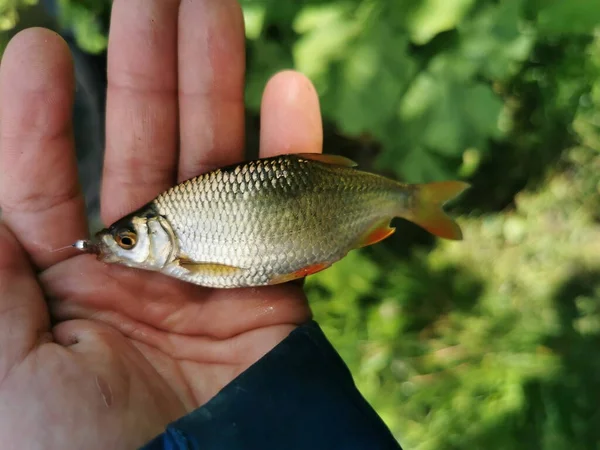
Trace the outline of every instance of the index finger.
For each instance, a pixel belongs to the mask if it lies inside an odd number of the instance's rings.
[[[0,68],[0,206],[4,220],[10,227],[38,267],[43,269],[71,255],[71,252],[52,252],[57,248],[66,246],[87,235],[84,200],[77,177],[77,162],[74,150],[72,123],[72,106],[74,99],[74,70],[68,46],[64,40],[50,30],[35,28],[22,31],[13,38],[5,50]]]
[[[179,0],[115,0],[112,7],[111,23],[108,50],[108,81],[106,119],[106,145],[103,182],[101,198],[103,219],[107,225],[126,214],[138,208],[175,182],[176,177],[177,155],[177,124],[178,120],[177,97],[177,24]]]

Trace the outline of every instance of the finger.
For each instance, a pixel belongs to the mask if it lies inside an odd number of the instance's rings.
[[[67,44],[54,32],[34,27],[21,32],[12,39],[5,51],[0,68],[0,204],[3,217],[39,268],[44,268],[68,256],[69,252],[51,252],[87,235],[84,201],[78,182],[76,157],[74,151],[72,123],[72,106],[74,98],[74,74],[72,61]]]
[[[262,98],[261,111],[260,157],[267,157],[288,153],[321,153],[323,138],[322,122],[318,96],[314,87],[310,80],[298,72],[286,70],[278,73],[269,80]]]
[[[187,179],[214,168],[243,159],[244,127],[244,94],[245,42],[243,18],[241,8],[237,0],[190,0],[181,3],[179,18],[179,82],[180,140],[179,181]]]
[[[178,0],[115,0],[112,7],[108,54],[108,71],[106,149],[102,195],[102,219],[108,224],[146,203],[173,183],[176,176],[177,140],[177,22]]]
[[[193,335],[158,329],[151,325],[137,320],[115,311],[94,311],[82,305],[57,301],[50,304],[53,314],[60,318],[60,325],[78,320],[91,320],[96,323],[104,323],[117,330],[125,336],[137,341],[155,348],[175,359],[200,360],[213,364],[224,364],[232,359],[232,352],[237,354],[233,359],[241,361],[248,357],[253,358],[253,354],[265,354],[269,349],[256,347],[256,342],[249,343],[242,341],[258,330],[262,333],[277,329],[285,328],[287,333],[311,318],[307,313],[301,317],[304,321],[268,324],[260,327],[249,327],[241,333],[230,336],[215,336],[208,334]],[[56,326],[53,330],[55,340],[62,345],[69,345],[65,335],[57,335]],[[241,342],[236,342],[239,338],[243,338]]]
[[[32,269],[27,260],[26,255],[13,234],[9,230],[3,222],[0,226],[0,382],[12,367],[25,357],[27,353],[41,343],[51,341],[47,311],[40,288],[35,279]]]
[[[224,339],[254,329],[282,323],[300,323],[310,313],[303,290],[296,286],[278,285],[248,289],[226,290],[213,290],[177,280],[160,274],[115,266],[102,267],[93,255],[81,255],[42,273],[39,279],[49,300],[54,318],[60,321],[76,318],[100,318],[99,312],[117,312],[124,317],[159,330],[180,334],[201,335]]]

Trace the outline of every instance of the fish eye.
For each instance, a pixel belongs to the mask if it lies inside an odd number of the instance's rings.
[[[121,230],[116,234],[115,239],[118,245],[122,248],[127,250],[133,248],[137,241],[137,237],[135,233],[130,230],[126,229],[125,230]]]

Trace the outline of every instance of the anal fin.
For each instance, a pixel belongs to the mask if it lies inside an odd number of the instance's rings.
[[[384,220],[377,222],[364,233],[358,241],[356,248],[366,247],[372,245],[381,241],[392,235],[396,229],[390,226],[390,219],[384,219]]]
[[[269,282],[271,285],[283,283],[291,281],[311,275],[317,273],[330,267],[331,263],[318,263],[303,268],[296,271],[288,274],[278,275],[272,278]]]

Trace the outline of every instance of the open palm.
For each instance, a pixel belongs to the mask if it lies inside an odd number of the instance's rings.
[[[74,80],[68,47],[56,34],[44,29],[29,29],[16,36],[7,47],[0,69],[0,204],[3,222],[0,228],[0,441],[3,449],[135,448],[161,432],[166,424],[199,407],[311,316],[301,288],[296,283],[259,289],[211,290],[152,273],[102,264],[92,255],[52,251],[87,236],[84,203],[77,181],[71,121]],[[108,58],[107,141],[102,192],[102,217],[106,225],[139,207],[176,182],[243,158],[244,124],[244,30],[240,8],[235,0],[114,0]],[[317,97],[310,82],[296,72],[282,72],[269,81],[262,101],[261,157],[280,153],[321,151],[322,131]]]

